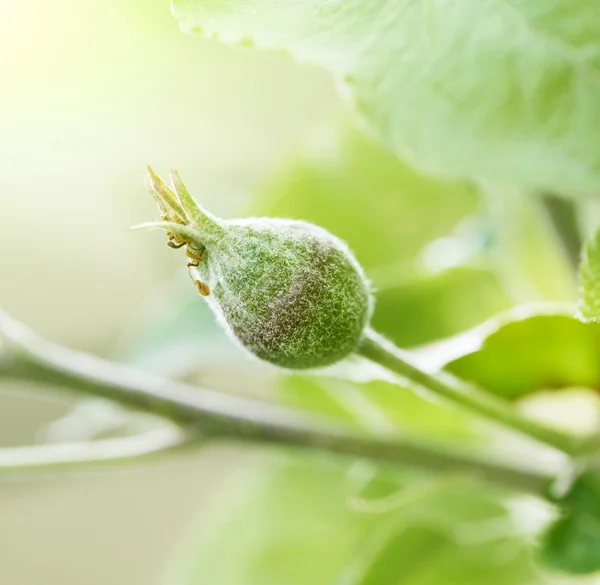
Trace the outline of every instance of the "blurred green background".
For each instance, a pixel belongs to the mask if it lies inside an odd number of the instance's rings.
[[[163,173],[177,167],[191,192],[218,215],[231,216],[255,213],[307,219],[321,224],[349,242],[378,290],[374,325],[403,347],[413,347],[454,335],[515,304],[535,300],[573,300],[574,287],[565,258],[559,254],[549,228],[516,193],[507,193],[501,210],[492,210],[473,185],[449,184],[420,176],[387,154],[352,126],[328,74],[279,56],[230,48],[181,34],[166,2],[131,0],[28,0],[19,3],[0,0],[0,161],[2,187],[0,221],[0,305],[10,313],[52,340],[173,376],[186,377],[226,391],[247,393],[330,414],[374,431],[414,433],[471,444],[491,440],[488,431],[453,412],[377,383],[369,388],[332,378],[282,377],[248,360],[225,338],[187,280],[182,258],[167,248],[159,235],[127,232],[127,226],[155,218],[153,205],[143,186],[142,171],[147,162]],[[228,444],[128,468],[0,477],[0,582],[12,585],[147,585],[207,583],[214,585],[292,585],[296,583],[401,583],[388,575],[360,581],[360,543],[382,528],[378,518],[350,514],[344,504],[349,472],[341,462],[296,459],[286,464],[284,456]],[[125,432],[128,423],[94,405],[79,416],[79,424],[49,424],[68,413],[74,400],[60,394],[3,384],[0,395],[0,446],[12,446],[91,438],[93,422],[98,435]],[[390,565],[405,564],[421,549],[442,555],[440,572],[421,573],[411,584],[533,583],[526,549],[493,550],[499,580],[490,580],[486,549],[467,550],[469,560],[459,559],[462,546],[448,544],[448,525],[404,524]],[[505,519],[507,507],[492,499],[473,512],[471,494],[449,494],[456,515],[467,509],[476,521]],[[232,490],[252,504],[241,512],[227,501]],[[510,531],[501,535],[500,546],[514,545]],[[187,534],[209,525],[182,548]],[[330,553],[314,556],[322,548],[319,539],[332,548]],[[409,480],[391,473],[396,487]],[[415,552],[400,545],[417,542]],[[520,222],[511,213],[518,206]]]

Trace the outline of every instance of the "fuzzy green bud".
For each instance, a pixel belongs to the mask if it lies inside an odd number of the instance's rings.
[[[186,247],[190,272],[199,292],[206,297],[217,316],[237,341],[256,357],[283,368],[300,369],[323,367],[343,359],[355,350],[369,321],[372,309],[372,297],[369,284],[360,266],[346,245],[324,229],[303,221],[268,218],[253,218],[234,220],[218,219],[207,212],[190,196],[176,173],[172,173],[172,188],[168,186],[148,167],[150,187],[161,211],[162,221],[141,226],[162,228],[167,232],[170,247]]]

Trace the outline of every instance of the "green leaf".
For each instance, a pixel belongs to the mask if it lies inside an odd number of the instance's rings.
[[[184,30],[197,32],[231,43],[290,53],[299,60],[323,66],[332,71],[368,127],[389,150],[437,174],[570,192],[595,192],[600,185],[600,142],[596,136],[600,121],[600,21],[594,0],[527,0],[442,2],[431,0],[337,0],[325,3],[320,0],[172,0],[172,10]]]
[[[462,341],[465,347],[471,347],[469,353],[451,361],[445,366],[452,373],[481,385],[489,391],[509,399],[516,399],[538,391],[573,387],[584,388],[596,388],[600,386],[600,323],[584,323],[569,315],[560,313],[534,314],[518,310],[496,321],[490,322],[475,330],[468,336],[463,336]]]
[[[249,478],[239,473],[209,506],[210,514],[200,519],[197,532],[180,552],[166,583],[170,585],[197,585],[208,583],[223,585],[342,585],[353,584],[401,585],[437,585],[441,583],[459,583],[463,585],[516,585],[533,582],[527,540],[515,527],[510,510],[495,493],[482,491],[479,486],[466,483],[433,485],[416,476],[388,474],[370,486],[370,502],[388,492],[393,483],[400,494],[413,494],[403,504],[391,505],[382,513],[364,513],[349,504],[356,498],[352,468],[301,458],[294,458],[275,469],[254,470]]]
[[[584,319],[588,321],[596,321],[600,320],[600,232],[599,230],[587,244],[584,249],[583,256],[579,268],[579,276],[580,284],[579,295],[580,299],[579,308],[581,314]]]
[[[586,574],[600,571],[600,477],[597,472],[587,472],[576,479],[565,495],[554,499],[559,504],[560,514],[559,518],[551,524],[542,540],[541,555],[544,562],[553,568],[575,574]]]

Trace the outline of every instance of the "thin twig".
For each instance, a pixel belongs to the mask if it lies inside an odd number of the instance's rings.
[[[189,444],[189,439],[182,430],[174,426],[164,426],[137,435],[93,441],[14,447],[0,449],[0,470],[2,474],[9,472],[19,473],[33,471],[39,472],[56,471],[68,469],[104,465],[124,464],[132,460],[138,460],[180,449]]]

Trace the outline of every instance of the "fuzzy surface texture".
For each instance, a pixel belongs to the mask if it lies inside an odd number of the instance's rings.
[[[324,229],[302,221],[264,218],[250,218],[242,220],[222,221],[223,234],[207,245],[203,260],[198,267],[202,276],[210,286],[211,294],[208,299],[213,309],[236,340],[258,358],[284,368],[299,369],[323,367],[334,363],[349,355],[357,346],[372,313],[372,297],[369,284],[360,266],[345,244]]]

